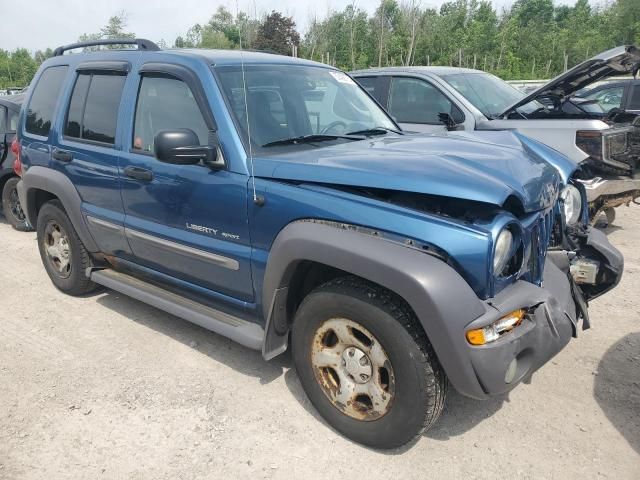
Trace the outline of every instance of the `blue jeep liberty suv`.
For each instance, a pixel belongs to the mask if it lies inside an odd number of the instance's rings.
[[[56,288],[71,295],[87,294],[101,284],[261,351],[267,361],[291,347],[293,363],[310,401],[332,427],[355,441],[378,448],[394,448],[413,440],[441,415],[449,383],[462,394],[479,400],[507,392],[559,352],[589,322],[587,302],[615,287],[623,271],[623,258],[602,233],[587,226],[585,192],[570,182],[573,165],[558,153],[525,137],[508,132],[454,132],[435,135],[407,135],[361,87],[342,71],[315,62],[257,52],[197,50],[161,50],[150,41],[140,39],[76,44],[58,48],[36,73],[19,121],[18,193],[29,222],[36,230],[43,265]],[[134,47],[65,55],[66,50],[108,43],[129,44]]]

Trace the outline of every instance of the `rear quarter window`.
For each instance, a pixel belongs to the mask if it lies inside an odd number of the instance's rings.
[[[53,66],[46,69],[41,75],[36,85],[27,108],[27,115],[25,128],[28,133],[41,136],[48,136],[51,129],[54,111],[69,67],[65,65],[63,66]]]
[[[8,123],[8,131],[11,132],[15,132],[17,129],[18,120],[19,116],[19,112],[9,110]]]

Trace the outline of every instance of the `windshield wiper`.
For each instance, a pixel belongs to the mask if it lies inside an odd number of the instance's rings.
[[[372,127],[374,128],[365,129],[357,131],[352,132],[348,132],[347,135],[362,135],[369,136],[378,135],[382,135],[386,134],[390,132],[400,135],[404,135],[404,133],[398,130],[388,128],[384,127]]]
[[[362,136],[357,136],[350,134],[341,135],[323,134],[311,134],[292,138],[282,139],[266,143],[261,147],[267,147],[281,145],[296,144],[309,143],[339,139],[358,140],[363,140],[366,138]]]

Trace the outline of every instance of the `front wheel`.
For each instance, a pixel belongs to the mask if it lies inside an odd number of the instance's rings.
[[[2,202],[3,212],[6,219],[12,227],[19,231],[29,231],[30,227],[23,211],[18,197],[17,186],[20,180],[18,177],[11,177],[5,184],[2,191]]]
[[[302,385],[314,406],[330,425],[350,439],[375,448],[395,448],[411,441],[432,425],[442,413],[447,389],[447,379],[424,333],[413,314],[401,300],[385,290],[355,277],[343,277],[320,286],[306,297],[297,312],[292,331],[293,360]]]

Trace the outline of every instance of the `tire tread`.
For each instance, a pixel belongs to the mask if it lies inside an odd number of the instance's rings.
[[[360,295],[389,314],[406,330],[418,347],[421,354],[416,360],[417,369],[424,376],[428,390],[428,396],[429,400],[424,411],[424,417],[420,428],[413,439],[407,443],[413,442],[426,431],[433,426],[443,411],[448,390],[448,379],[438,360],[434,350],[427,336],[415,315],[404,299],[389,290],[356,276],[345,276],[333,279],[317,287],[310,294],[321,291],[329,291],[345,295]]]

